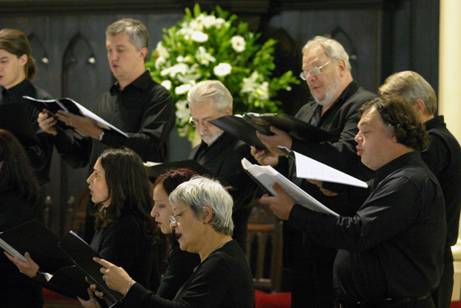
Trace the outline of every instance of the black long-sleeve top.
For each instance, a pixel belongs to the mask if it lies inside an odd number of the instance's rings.
[[[91,242],[91,247],[103,258],[125,269],[133,279],[149,287],[150,287],[151,277],[153,270],[153,257],[152,236],[147,232],[145,225],[145,221],[129,213],[125,213],[116,221],[112,223],[96,232]]]
[[[335,289],[341,299],[356,301],[378,302],[388,298],[418,297],[429,294],[438,283],[442,270],[446,231],[444,204],[443,194],[436,178],[427,168],[416,151],[401,156],[385,165],[376,171],[373,188],[369,196],[354,216],[347,217],[343,216],[336,217],[319,214],[296,205],[290,214],[289,223],[296,228],[301,230],[312,239],[325,245],[339,249],[335,260],[334,271]]]
[[[445,197],[445,205],[447,224],[447,246],[451,246],[457,243],[459,220],[461,205],[461,191],[460,187],[461,179],[461,149],[459,144],[455,137],[448,130],[444,121],[443,116],[436,116],[425,123],[430,140],[428,147],[422,153],[422,157],[424,161],[435,175],[439,181]]]
[[[162,275],[158,289],[156,294],[161,297],[167,299],[173,299],[180,288],[192,274],[194,269],[200,262],[199,255],[183,251],[179,248],[179,244],[174,236],[170,236],[170,243],[171,247],[167,259],[167,267],[165,273]]]
[[[109,147],[128,147],[138,153],[144,161],[164,161],[166,157],[167,142],[175,119],[172,98],[167,90],[153,81],[148,71],[145,72],[121,91],[117,83],[112,86],[109,92],[103,94],[95,109],[95,113],[128,134],[128,139],[110,130],[106,130],[100,143],[86,138],[82,140],[61,132],[54,138],[58,151],[68,163],[74,166],[83,166],[89,163],[91,168],[103,150]]]
[[[141,284],[137,283],[130,289],[123,301],[124,307],[130,307],[145,308],[149,307],[164,308],[176,307],[193,308],[253,308],[253,289],[251,273],[246,259],[242,250],[236,242],[233,240],[213,252],[201,263],[179,291],[173,300],[167,300],[160,297],[145,289]]]
[[[307,123],[330,133],[333,138],[323,142],[310,142],[293,139],[292,149],[298,152],[367,181],[370,176],[371,172],[361,164],[360,159],[356,154],[354,138],[358,130],[357,125],[360,115],[360,107],[367,101],[373,98],[374,94],[360,87],[353,80],[343,91],[338,98],[326,112],[322,114],[322,106],[311,100],[300,109],[295,117]],[[358,206],[364,201],[368,193],[362,189],[338,184],[322,183],[324,187],[339,194],[327,198],[316,186],[304,180],[295,179],[296,184],[327,206],[333,210],[344,215],[354,214]],[[297,230],[293,230],[289,225],[284,224],[284,264],[289,267],[298,260],[312,259],[317,260],[326,260],[326,256],[335,255],[335,250],[311,241]],[[282,158],[278,169],[293,178],[293,162],[288,163]],[[289,170],[285,170],[287,165],[291,165]],[[327,276],[332,273],[323,273]]]
[[[2,89],[2,94],[0,97],[0,104],[8,104],[19,103],[24,105],[24,110],[26,114],[12,114],[11,117],[25,117],[29,120],[37,134],[37,142],[26,144],[19,138],[27,153],[35,173],[40,184],[44,184],[49,181],[49,172],[52,154],[53,146],[49,136],[40,130],[37,120],[38,114],[39,112],[27,101],[22,96],[28,96],[41,99],[46,99],[51,98],[49,94],[43,90],[35,86],[32,82],[26,79],[9,89]]]

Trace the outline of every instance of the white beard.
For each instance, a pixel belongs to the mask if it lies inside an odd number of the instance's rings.
[[[215,142],[223,133],[223,131],[221,131],[212,136],[208,136],[200,135],[202,141],[208,145],[209,146]]]
[[[326,91],[324,96],[321,100],[314,96],[314,101],[315,99],[316,103],[322,106],[325,106],[329,104],[333,103],[333,98],[337,92],[339,87],[339,80],[337,79],[335,79],[333,83]]]

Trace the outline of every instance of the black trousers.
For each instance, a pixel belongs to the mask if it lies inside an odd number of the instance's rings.
[[[451,303],[451,299],[453,287],[453,279],[454,273],[453,262],[453,258],[451,250],[451,246],[446,249],[446,256],[445,260],[444,269],[440,282],[436,289],[433,293],[433,300],[436,308],[449,308]]]
[[[323,252],[323,260],[319,258],[304,260],[296,260],[289,272],[289,282],[291,286],[292,298],[292,308],[334,308],[334,292],[332,284],[332,276],[333,262],[335,254],[333,249],[330,253]]]

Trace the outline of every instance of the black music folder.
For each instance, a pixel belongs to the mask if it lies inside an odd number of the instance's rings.
[[[96,284],[98,290],[104,293],[104,300],[110,308],[123,298],[123,295],[110,289],[105,283],[103,279],[103,275],[100,271],[101,266],[93,260],[93,257],[100,257],[88,244],[73,231],[69,231],[61,240],[59,243],[59,247],[64,251],[76,266],[91,282]]]
[[[22,144],[27,145],[31,145],[37,143],[38,139],[36,135],[36,132],[32,125],[30,117],[29,112],[25,107],[26,106],[22,103],[16,103],[4,104],[0,105],[0,128],[5,129],[11,132]]]
[[[262,114],[249,112],[244,114],[243,118],[249,122],[253,127],[261,133],[267,135],[273,135],[269,127],[273,126],[288,133],[293,137],[302,141],[313,142],[329,141],[335,138],[333,134],[317,127],[304,122],[294,117],[284,114],[264,113]]]
[[[233,115],[225,116],[209,121],[209,122],[235,137],[259,149],[267,149],[256,136],[256,131],[266,135],[273,135],[269,127],[273,126],[286,132],[296,139],[307,142],[317,142],[335,140],[335,135],[312,125],[306,123],[289,115],[281,114],[271,114],[273,113],[264,114],[252,113],[250,112],[243,115]]]
[[[256,135],[256,131],[255,127],[242,117],[238,115],[228,115],[209,121],[209,122],[231,135],[235,138],[243,141],[249,145],[255,147],[259,149],[266,149],[266,148]]]
[[[96,122],[98,126],[105,130],[111,130],[125,137],[129,137],[126,133],[121,130],[97,115],[85,107],[74,100],[68,98],[46,99],[39,99],[27,96],[22,96],[27,102],[31,103],[34,108],[40,112],[46,110],[49,114],[54,115],[59,111],[69,112],[75,115],[86,117],[90,118]],[[64,123],[58,120],[56,125],[62,129],[74,129],[68,126]]]
[[[25,252],[29,252],[33,260],[39,265],[42,272],[55,273],[59,268],[73,264],[72,262],[58,246],[59,239],[55,234],[37,221],[33,220],[12,228],[0,233],[0,247],[11,255],[21,258],[24,257]]]
[[[104,292],[104,299],[110,308],[122,298],[122,295],[109,289],[103,280],[102,275],[99,271],[101,266],[92,260],[93,256],[98,256],[87,243],[82,240],[77,234],[71,231],[61,239],[39,222],[33,220],[20,225],[0,233],[0,247],[12,255],[23,259],[25,252],[29,252],[32,259],[39,265],[41,273],[44,273],[45,282],[45,286],[66,296],[73,297],[80,297],[87,300],[88,298],[87,289],[90,283],[95,283],[100,291]]]

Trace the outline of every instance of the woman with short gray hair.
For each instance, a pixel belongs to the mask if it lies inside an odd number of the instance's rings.
[[[171,301],[161,298],[134,281],[123,269],[101,259],[94,259],[103,266],[101,271],[108,287],[124,295],[123,307],[152,307],[167,308],[171,307],[244,308],[253,308],[253,289],[251,273],[245,255],[237,243],[231,237],[233,228],[232,217],[232,198],[219,182],[203,177],[194,177],[189,181],[182,183],[170,194],[169,199],[173,212],[170,220],[181,249],[193,253],[199,254],[201,263]]]

